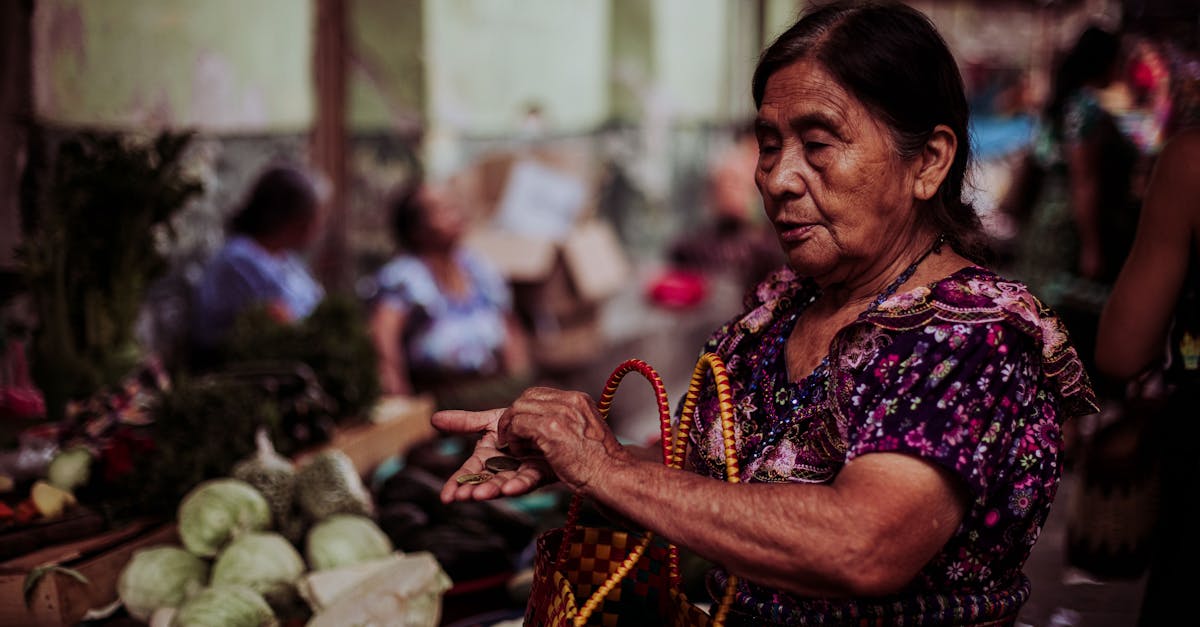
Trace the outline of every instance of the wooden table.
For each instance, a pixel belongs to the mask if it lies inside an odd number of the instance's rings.
[[[367,423],[337,430],[329,442],[295,456],[294,461],[300,463],[316,452],[332,448],[341,450],[351,459],[360,475],[367,477],[384,461],[395,455],[404,453],[415,445],[436,436],[436,431],[429,422],[435,408],[431,397],[385,397],[375,407]]]

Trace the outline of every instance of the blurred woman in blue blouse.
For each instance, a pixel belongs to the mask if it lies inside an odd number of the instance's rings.
[[[431,393],[443,400],[453,395],[456,403],[475,404],[474,397],[481,403],[494,402],[507,388],[515,399],[531,369],[525,333],[513,314],[511,292],[503,277],[486,260],[459,245],[467,226],[466,217],[445,187],[419,181],[403,188],[391,203],[393,234],[400,251],[377,274],[370,326],[380,358],[380,381],[385,394]]]
[[[300,254],[313,241],[318,225],[318,193],[314,180],[305,171],[289,166],[272,166],[261,173],[252,187],[244,204],[227,224],[227,241],[206,267],[203,276],[196,288],[193,305],[193,339],[199,349],[213,348],[219,343],[242,311],[255,306],[264,306],[273,317],[284,323],[306,317],[324,299],[324,290],[312,275]]]

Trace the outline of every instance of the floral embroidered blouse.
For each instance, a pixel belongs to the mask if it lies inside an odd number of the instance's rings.
[[[720,328],[704,347],[726,361],[735,402],[735,435],[743,482],[831,483],[845,463],[871,452],[898,452],[920,457],[957,475],[972,498],[960,528],[903,592],[893,597],[863,600],[801,598],[743,580],[734,603],[735,615],[753,624],[843,624],[848,620],[874,619],[911,625],[968,623],[1013,616],[1028,597],[1031,585],[1021,570],[1046,519],[1060,479],[1061,425],[1064,418],[1097,410],[1089,380],[1061,322],[1020,283],[1006,280],[983,268],[968,267],[934,284],[895,294],[835,336],[824,362],[799,382],[788,381],[783,347],[794,325],[804,323],[803,311],[820,293],[816,285],[785,268],[760,285],[748,299],[746,312]],[[689,462],[701,474],[724,479],[723,445],[715,394],[710,386],[700,397]],[[718,569],[710,582],[716,592],[722,591],[726,575]]]

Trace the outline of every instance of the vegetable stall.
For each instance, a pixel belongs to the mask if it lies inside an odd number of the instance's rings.
[[[223,345],[198,356],[170,333],[187,314],[173,309],[188,283],[168,258],[177,216],[203,188],[186,164],[190,134],[165,132],[149,139],[84,133],[34,143],[30,222],[22,250],[23,277],[0,290],[0,351],[5,367],[0,383],[0,624],[29,626],[224,625],[342,625],[370,622],[373,612],[412,615],[414,625],[454,620],[475,610],[520,605],[521,590],[509,588],[539,527],[553,526],[560,497],[541,493],[515,503],[440,503],[437,490],[469,453],[468,442],[436,435],[429,422],[434,403],[425,397],[381,397],[374,352],[360,302],[353,296],[330,293],[304,320],[281,324],[263,308],[243,312]],[[19,309],[32,311],[28,320],[10,314]]]
[[[268,616],[284,624],[306,624],[334,603],[338,593],[368,583],[370,574],[407,583],[415,595],[428,593],[438,598],[450,584],[436,560],[427,553],[398,551],[372,516],[376,506],[364,478],[396,455],[432,437],[428,419],[432,406],[425,399],[391,398],[382,400],[368,423],[336,430],[330,441],[289,458],[268,449],[264,430],[259,430],[258,450],[231,466],[228,474],[201,481],[184,494],[168,516],[142,516],[106,526],[95,508],[78,499],[52,518],[44,516],[23,527],[0,528],[0,537],[41,530],[44,537],[62,539],[46,531],[57,525],[74,526],[85,534],[68,541],[48,540],[46,545],[0,562],[0,624],[43,625],[75,625],[88,618],[94,624],[237,625],[236,617]],[[168,617],[167,609],[175,610],[175,624]]]

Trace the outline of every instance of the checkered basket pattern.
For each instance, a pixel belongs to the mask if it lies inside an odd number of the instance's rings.
[[[533,581],[525,616],[526,627],[559,627],[593,625],[608,627],[652,626],[657,627],[721,627],[737,580],[732,576],[721,603],[712,616],[691,603],[681,591],[677,548],[648,532],[639,534],[603,527],[579,526],[577,520],[581,497],[574,496],[564,526],[544,532],[537,541]],[[624,374],[635,371],[648,379],[656,392],[663,431],[663,458],[667,466],[681,468],[697,397],[710,369],[718,390],[727,452],[727,475],[732,483],[739,477],[732,439],[732,401],[723,364],[714,354],[705,354],[696,365],[678,430],[672,435],[669,410],[660,376],[645,363],[635,359],[622,363],[609,379],[597,407],[606,418],[615,390]]]

